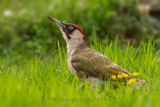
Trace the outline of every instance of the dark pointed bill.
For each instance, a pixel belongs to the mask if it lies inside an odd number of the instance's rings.
[[[63,23],[56,19],[49,16],[47,17],[57,25],[60,27],[65,28],[65,25]]]
[[[47,17],[56,24],[59,28],[59,30],[60,28],[62,32],[62,29],[65,33],[68,39],[70,39],[71,38],[67,30],[67,29],[66,25],[58,20],[53,18],[49,16]]]

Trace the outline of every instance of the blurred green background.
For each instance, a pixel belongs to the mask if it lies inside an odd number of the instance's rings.
[[[12,57],[12,60],[16,60],[22,58],[25,53],[29,56],[35,54],[39,55],[43,55],[52,52],[54,46],[57,47],[57,39],[63,47],[65,46],[65,42],[62,37],[62,35],[57,26],[48,19],[47,16],[51,16],[65,23],[68,22],[76,24],[80,26],[83,30],[86,35],[87,39],[89,44],[89,40],[93,41],[93,31],[96,30],[97,39],[103,42],[104,38],[108,37],[109,41],[111,40],[115,40],[116,36],[119,36],[119,40],[118,42],[122,45],[126,45],[130,39],[134,46],[138,46],[142,41],[146,41],[151,38],[155,42],[155,46],[158,50],[160,42],[160,31],[159,16],[156,16],[156,14],[160,14],[160,9],[155,11],[151,6],[151,3],[145,2],[145,0],[77,0],[46,0],[48,1],[40,0],[0,0],[0,36],[0,55],[4,57]],[[156,1],[158,0],[151,0]]]
[[[118,106],[123,107],[160,107],[159,97],[160,99],[160,90],[159,86],[160,82],[160,26],[160,0],[0,0],[0,107],[11,106],[55,106],[55,105],[68,107],[103,106],[114,107]],[[142,89],[134,90],[129,86],[125,87],[119,83],[120,88],[114,89],[112,88],[109,79],[105,88],[116,95],[117,101],[110,101],[105,93],[99,94],[99,88],[93,89],[86,83],[82,83],[78,81],[76,76],[73,76],[68,68],[67,61],[67,53],[66,44],[58,27],[46,17],[48,16],[53,17],[65,23],[73,23],[81,27],[86,35],[87,43],[90,48],[98,51],[109,57],[116,63],[131,73],[138,72],[141,74],[136,78],[144,80],[148,83],[148,87],[142,87]],[[108,99],[103,102],[74,102],[62,102],[46,100],[42,104],[42,100],[46,96],[42,93],[45,93],[44,89],[48,89],[49,92],[51,87],[52,90],[50,94],[56,97],[73,98],[100,98],[104,96]]]

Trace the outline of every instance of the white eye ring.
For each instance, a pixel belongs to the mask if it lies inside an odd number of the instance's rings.
[[[69,29],[72,30],[73,30],[73,26],[69,26]]]

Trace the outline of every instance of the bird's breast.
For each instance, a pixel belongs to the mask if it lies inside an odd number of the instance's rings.
[[[72,58],[74,53],[74,50],[70,50],[69,52],[68,50],[68,54],[67,61],[68,67],[72,74],[74,75],[76,72],[76,71],[73,67],[71,61]]]

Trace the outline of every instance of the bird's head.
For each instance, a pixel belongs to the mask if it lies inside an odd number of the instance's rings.
[[[63,37],[65,40],[67,44],[67,47],[75,47],[79,45],[85,44],[86,46],[86,40],[85,35],[81,28],[78,26],[74,24],[70,23],[63,23],[58,20],[48,16],[48,18],[56,24],[59,28],[63,35]]]

